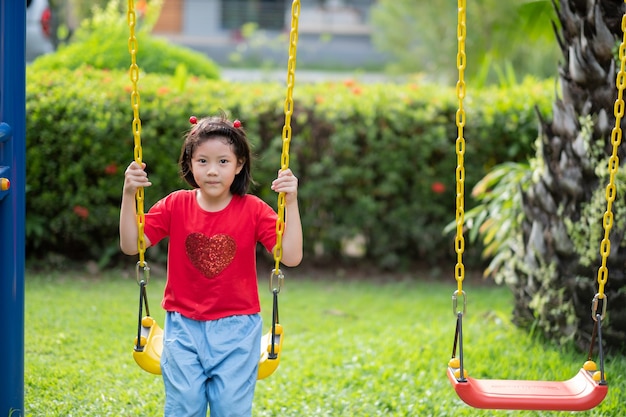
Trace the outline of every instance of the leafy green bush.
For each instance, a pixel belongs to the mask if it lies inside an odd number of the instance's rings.
[[[36,71],[48,71],[60,69],[77,69],[85,65],[100,69],[112,69],[127,70],[131,63],[129,51],[129,30],[126,13],[121,11],[117,1],[111,1],[105,10],[95,10],[93,18],[84,21],[77,31],[71,44],[60,46],[57,52],[39,57],[32,65]],[[214,79],[219,79],[219,68],[213,61],[203,54],[181,46],[172,44],[165,39],[155,38],[150,32],[151,24],[140,20],[136,31],[137,45],[137,61],[141,71],[147,72],[173,75],[182,68],[191,75]]]
[[[100,69],[128,69],[130,65],[130,59],[127,47],[128,34],[115,27],[108,33],[98,32],[84,42],[63,46],[55,53],[42,56],[33,62],[32,66],[39,71],[48,71],[60,69],[76,69],[84,65],[88,65]],[[157,39],[144,34],[138,34],[138,61],[140,70],[152,73],[174,74],[179,67],[184,66],[191,75],[201,76],[206,78],[219,79],[219,67],[212,61],[202,54],[183,47],[171,44],[163,39]]]
[[[532,169],[530,164],[526,162],[505,162],[496,166],[482,179],[475,185],[472,191],[473,200],[478,200],[478,204],[470,210],[465,212],[465,225],[468,230],[467,236],[469,244],[475,243],[480,239],[483,246],[482,258],[490,260],[488,266],[484,271],[485,276],[491,275],[497,283],[501,283],[511,278],[512,273],[509,265],[514,254],[515,247],[520,244],[517,232],[520,228],[523,216],[522,207],[522,191],[526,191],[532,180]],[[452,222],[446,226],[445,231],[456,232],[456,222]]]
[[[296,85],[290,165],[300,180],[300,197],[307,259],[336,260],[344,254],[346,241],[361,241],[366,259],[386,268],[399,267],[420,259],[432,261],[449,256],[453,239],[441,231],[454,216],[455,188],[456,97],[453,89],[413,84],[364,85],[350,81]],[[125,72],[91,69],[45,71],[29,68],[27,75],[27,254],[35,258],[52,251],[76,258],[98,259],[104,262],[117,253],[118,213],[124,170],[133,157],[133,142],[131,129],[130,82]],[[149,74],[140,78],[143,157],[154,185],[146,190],[146,208],[172,190],[185,186],[178,177],[176,164],[182,137],[189,126],[189,116],[215,114],[222,108],[232,117],[241,119],[251,139],[257,157],[252,168],[258,185],[252,191],[275,207],[277,195],[268,188],[280,165],[285,87],[279,84],[229,83],[210,80]],[[537,133],[531,103],[536,103],[547,112],[552,101],[551,89],[532,83],[509,90],[486,90],[475,93],[467,99],[466,205],[471,209],[469,190],[498,162],[527,160]]]

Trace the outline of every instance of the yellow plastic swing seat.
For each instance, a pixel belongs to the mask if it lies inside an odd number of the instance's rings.
[[[160,361],[163,347],[163,331],[152,317],[147,316],[142,319],[141,337],[141,341],[140,345],[144,350],[137,350],[137,341],[135,338],[135,349],[133,352],[133,356],[138,365],[146,371],[156,375],[161,375]],[[277,323],[275,327],[274,348],[275,358],[270,358],[272,334],[271,330],[262,337],[257,379],[262,379],[268,377],[278,368],[280,361],[280,354],[282,350],[283,337],[284,333],[282,325]]]
[[[133,352],[133,357],[139,366],[146,371],[156,375],[161,375],[160,360],[163,347],[163,331],[153,318],[149,316],[145,316],[142,320],[142,325],[140,335],[141,339],[139,345],[143,350],[137,350],[137,341],[135,337],[135,348]]]
[[[448,367],[448,374],[449,379],[460,399],[471,407],[485,409],[536,410],[567,411],[582,411],[592,409],[603,401],[608,391],[608,386],[601,384],[594,379],[594,372],[581,368],[577,375],[566,381],[505,380],[475,379],[467,376],[465,381],[458,381],[459,369]]]
[[[284,333],[282,325],[275,323],[274,350],[275,358],[270,358],[270,355],[272,347],[272,332],[271,330],[262,337],[261,342],[260,358],[259,362],[257,379],[259,380],[269,376],[278,368],[280,361],[280,356],[282,349],[283,339]]]

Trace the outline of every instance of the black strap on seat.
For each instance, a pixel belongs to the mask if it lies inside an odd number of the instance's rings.
[[[276,359],[279,355],[275,352],[276,330],[276,326],[279,322],[278,307],[278,295],[279,289],[272,289],[273,296],[273,300],[272,323],[272,331],[271,329],[272,335],[271,340],[270,351],[268,354],[268,359]]]
[[[464,374],[463,351],[463,347],[462,320],[463,312],[457,312],[457,318],[455,334],[452,352],[452,358],[456,358],[456,351],[458,345],[459,353],[459,361],[460,365],[459,369],[460,373],[458,380],[460,382],[467,382]]]
[[[600,374],[601,378],[599,382],[600,385],[608,385],[605,379],[604,366],[604,357],[602,339],[602,332],[601,327],[602,317],[600,313],[596,313],[590,344],[588,356],[588,361],[593,361],[593,351],[596,339],[597,337],[598,343],[598,357]]]
[[[139,299],[138,319],[137,338],[135,347],[135,351],[142,352],[143,350],[143,346],[141,346],[141,336],[143,313],[143,307],[145,306],[146,315],[150,316],[147,296],[146,287],[146,283],[143,279],[139,283],[140,290]]]

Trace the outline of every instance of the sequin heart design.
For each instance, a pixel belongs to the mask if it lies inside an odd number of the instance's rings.
[[[236,252],[236,243],[232,237],[224,234],[219,234],[209,237],[201,233],[192,233],[187,238],[185,243],[186,247],[186,254],[193,265],[207,278],[214,278],[227,268],[233,260]]]

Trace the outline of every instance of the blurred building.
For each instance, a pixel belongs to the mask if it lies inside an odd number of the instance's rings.
[[[154,28],[154,33],[206,53],[222,65],[227,65],[234,50],[250,53],[262,54],[270,58],[276,54],[272,39],[289,32],[291,24],[291,13],[292,1],[286,0],[163,0],[161,14]],[[352,68],[356,65],[364,67],[381,64],[386,58],[373,48],[371,40],[370,11],[376,0],[302,0],[300,8],[298,58],[300,63]],[[254,23],[256,39],[247,38],[241,28],[250,23]],[[259,40],[260,36],[267,41],[265,45]]]

